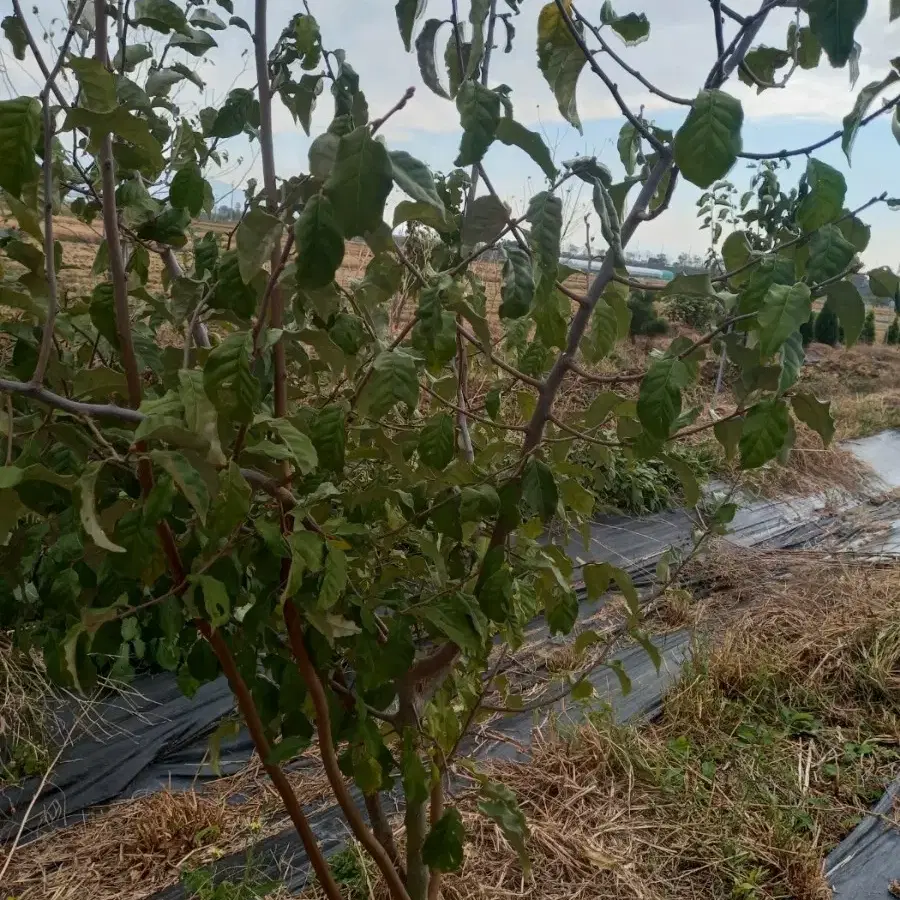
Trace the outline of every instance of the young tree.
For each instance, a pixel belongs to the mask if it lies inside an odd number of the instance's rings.
[[[666,320],[659,316],[656,310],[653,293],[649,291],[632,290],[629,295],[628,302],[628,309],[631,315],[629,333],[633,340],[638,336],[655,336],[667,333],[668,327]]]
[[[615,445],[662,460],[670,443],[712,426],[681,406],[708,347],[720,336],[740,371],[735,412],[716,422],[715,434],[747,469],[773,461],[790,444],[795,417],[830,439],[834,429],[828,403],[795,386],[803,356],[799,330],[825,295],[853,343],[862,327],[865,307],[849,279],[869,232],[857,215],[887,195],[847,211],[843,174],[811,154],[839,138],[849,156],[856,130],[897,107],[900,95],[867,112],[891,78],[864,90],[841,130],[809,147],[755,153],[743,149],[741,103],[725,89],[736,72],[768,89],[772,54],[754,40],[781,0],[740,16],[713,2],[714,63],[694,98],[677,97],[644,77],[613,44],[647,39],[651,24],[642,14],[617,15],[608,2],[593,21],[570,0],[552,0],[538,15],[538,65],[566,120],[579,129],[578,92],[605,90],[625,118],[618,142],[622,176],[589,157],[555,165],[543,139],[514,118],[515,85],[492,87],[491,64],[503,27],[513,53],[515,0],[501,13],[495,0],[398,0],[398,45],[417,52],[424,85],[460,116],[460,144],[452,172],[437,181],[424,163],[382,141],[384,122],[415,99],[411,87],[390,110],[370,110],[358,74],[307,8],[291,16],[269,47],[267,0],[255,0],[252,21],[166,0],[77,3],[60,48],[45,58],[18,0],[3,27],[17,55],[31,54],[42,74],[39,94],[0,100],[0,186],[21,230],[2,247],[4,328],[13,341],[0,382],[8,398],[6,466],[0,468],[5,563],[0,579],[2,626],[42,650],[53,676],[86,690],[99,672],[139,659],[176,672],[186,693],[224,672],[258,751],[329,898],[341,894],[281,764],[315,740],[335,799],[394,900],[438,898],[442,874],[461,865],[465,836],[461,818],[443,790],[497,676],[495,647],[517,648],[526,623],[540,612],[554,633],[570,632],[578,615],[572,564],[559,544],[536,541],[542,522],[579,526],[595,504],[564,458],[570,444]],[[734,231],[721,242],[725,272],[676,277],[672,293],[713,293],[730,312],[698,341],[676,339],[640,373],[596,374],[590,369],[630,333],[624,250],[642,223],[664,215],[682,177],[706,190],[742,160],[781,160],[807,157],[798,192],[775,229]],[[263,181],[249,184],[240,224],[227,238],[195,234],[190,220],[213,203],[207,172],[227,141],[243,133],[259,144]],[[816,0],[787,34],[784,82],[799,68],[849,63],[864,5]],[[590,189],[607,251],[585,296],[561,282],[562,187],[575,178]],[[190,116],[169,99],[173,84],[201,83],[193,60],[213,52],[226,28],[252,48],[257,82]],[[76,216],[102,219],[104,236],[93,268],[102,280],[89,294],[61,292],[58,277],[67,255],[56,239],[54,215],[68,201]],[[307,174],[279,179],[271,120],[276,97],[306,132],[328,86],[334,118],[312,143]],[[487,151],[497,140],[528,155],[547,182],[516,220],[497,194],[487,168]],[[613,402],[574,422],[555,407],[561,385],[576,378],[612,393],[623,383],[640,381],[637,404]],[[484,811],[525,857],[528,827],[510,791],[475,772]],[[392,227],[416,221],[441,238],[425,267],[410,259],[383,219],[389,193],[402,192]],[[617,86],[629,79],[685,110],[674,135],[628,104]],[[649,649],[637,594],[624,571],[602,564],[588,570],[591,597],[614,581],[628,602],[627,629]],[[499,345],[494,344],[475,261],[495,250],[503,255]],[[348,288],[334,280],[349,240],[360,237],[373,252],[363,278]],[[405,798],[402,860],[381,802],[397,781]],[[404,273],[413,283],[415,311],[395,334],[386,325]],[[584,697],[601,657],[530,704],[551,703],[570,690]],[[492,384],[484,416],[470,408],[471,371]],[[154,254],[166,264],[163,292],[148,281]],[[367,821],[350,795],[349,778],[364,795]],[[166,36],[157,55],[149,31]],[[160,336],[184,334],[177,348]],[[175,254],[190,247],[190,268]],[[512,390],[520,403],[499,403]]]
[[[894,320],[888,328],[885,334],[885,343],[888,345],[896,345],[900,344],[900,316],[895,316]]]
[[[874,309],[870,308],[867,312],[859,340],[863,343],[871,345],[875,343],[876,334],[875,313]]]
[[[839,323],[838,318],[831,305],[827,302],[816,317],[814,327],[814,338],[816,342],[832,346],[836,346],[839,341]]]

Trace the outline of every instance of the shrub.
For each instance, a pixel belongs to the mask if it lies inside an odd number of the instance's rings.
[[[817,342],[834,346],[839,342],[839,325],[837,317],[830,305],[826,304],[816,318],[814,329],[814,338]]]
[[[885,335],[885,343],[889,345],[896,345],[900,344],[900,316],[895,316]]]
[[[651,336],[665,334],[668,330],[668,324],[665,319],[659,316],[656,310],[652,293],[647,291],[633,291],[629,297],[628,304],[631,313],[630,334],[633,340],[636,336]]]
[[[804,347],[808,346],[813,341],[816,318],[816,314],[813,312],[807,322],[801,325],[799,329]]]
[[[677,321],[699,330],[706,329],[715,321],[719,313],[719,306],[713,298],[696,295],[680,295],[670,298],[665,305],[665,311],[668,318],[673,321]]]
[[[875,313],[873,309],[869,309],[867,313],[859,339],[860,343],[870,344],[874,344],[876,335],[875,318]]]

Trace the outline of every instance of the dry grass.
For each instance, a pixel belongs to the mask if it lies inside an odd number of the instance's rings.
[[[57,698],[57,691],[47,679],[40,660],[15,648],[8,636],[0,634],[0,786],[17,781],[22,777],[41,774],[50,757],[55,735],[60,731],[53,712]]]
[[[49,833],[18,849],[4,883],[4,890],[18,900],[98,900],[141,900],[180,880],[182,871],[201,866],[290,827],[279,797],[257,762],[237,776],[217,780],[203,793],[174,793],[165,791],[114,805],[92,816],[86,823]],[[318,765],[288,775],[301,804],[325,805],[328,797],[327,782]]]
[[[822,559],[793,559],[791,579],[773,583],[743,582],[753,594],[753,607],[734,616],[715,648],[701,652],[684,680],[667,699],[661,720],[651,726],[616,727],[601,718],[571,734],[538,740],[532,765],[496,764],[492,774],[516,791],[531,828],[532,877],[526,877],[495,827],[476,814],[468,798],[463,804],[471,842],[462,872],[448,880],[445,893],[450,900],[530,896],[572,900],[692,898],[790,898],[817,900],[832,896],[821,874],[821,858],[842,838],[900,769],[900,575],[897,569],[833,566],[822,579]]]

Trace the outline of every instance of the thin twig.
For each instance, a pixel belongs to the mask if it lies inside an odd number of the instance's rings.
[[[395,114],[403,109],[413,97],[415,93],[415,87],[410,86],[404,93],[400,100],[385,114],[371,123],[371,134],[373,135]]]
[[[573,21],[566,6],[564,0],[554,0],[561,16],[573,39],[581,50],[588,64],[592,70],[604,83],[622,113],[639,134],[659,153],[664,149],[664,145],[645,124],[639,117],[635,116],[622,97],[617,86],[599,64],[587,46],[581,33]]]
[[[670,94],[653,84],[639,71],[630,66],[619,54],[615,52],[607,41],[603,38],[601,29],[593,24],[582,15],[578,9],[572,6],[572,14],[575,20],[587,28],[594,36],[605,52],[626,72],[638,81],[652,93],[671,103],[678,105],[691,106],[694,101]]]

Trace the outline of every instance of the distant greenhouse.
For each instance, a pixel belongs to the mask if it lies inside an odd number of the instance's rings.
[[[674,273],[668,270],[638,266],[629,264],[627,268],[628,275],[637,280],[643,280],[649,283],[658,282],[668,282],[674,279]],[[581,271],[588,271],[588,261],[583,258],[571,256],[564,256],[559,259],[562,264]],[[596,259],[591,266],[591,271],[596,272],[599,268],[602,261]]]

